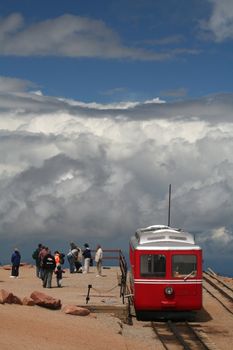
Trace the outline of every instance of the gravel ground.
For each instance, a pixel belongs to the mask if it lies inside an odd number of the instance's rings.
[[[45,348],[49,350],[70,350],[74,349],[87,350],[91,349],[100,350],[118,349],[137,350],[159,350],[163,348],[149,326],[149,322],[141,322],[133,318],[133,326],[127,325],[112,315],[98,313],[83,317],[67,315],[61,310],[53,311],[36,306],[5,305],[0,305],[1,325],[0,350],[6,350],[14,348],[18,350],[40,350]],[[89,301],[102,304],[109,300],[117,305],[120,301],[119,291],[116,287],[117,283],[117,276],[119,272],[117,268],[112,268],[105,271],[105,278],[95,278],[95,270],[89,275],[71,275],[67,272],[63,282],[63,288],[42,289],[40,280],[35,277],[35,268],[27,266],[21,268],[19,280],[9,278],[9,271],[0,268],[0,289],[5,289],[12,292],[20,297],[29,296],[33,290],[39,290],[62,300],[63,305],[71,303],[84,303],[87,289],[87,284],[91,282],[95,288],[95,295]],[[231,350],[233,342],[233,317],[207,293],[203,291],[204,308],[196,315],[196,321],[211,342],[220,350]],[[233,286],[233,280],[224,276],[223,280]]]

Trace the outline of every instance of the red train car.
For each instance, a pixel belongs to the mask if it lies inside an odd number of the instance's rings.
[[[192,234],[166,226],[156,225],[141,229],[138,229],[130,241],[130,266],[131,264],[130,279],[131,291],[133,296],[134,306],[137,315],[144,311],[177,312],[197,310],[201,309],[202,305],[202,250],[195,242]]]

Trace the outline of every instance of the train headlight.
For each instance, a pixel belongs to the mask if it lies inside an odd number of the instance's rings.
[[[165,291],[165,294],[169,296],[173,294],[174,291],[172,287],[170,286],[168,287],[166,287],[164,291]]]

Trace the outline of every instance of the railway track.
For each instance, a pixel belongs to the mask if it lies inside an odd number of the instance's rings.
[[[221,280],[221,279],[214,275],[206,272],[204,272],[203,275],[203,289],[204,289],[214,298],[231,314],[233,314],[233,288],[232,288]]]
[[[204,333],[202,332],[199,324],[191,324],[188,322],[176,322],[168,321],[163,323],[159,322],[151,322],[151,326],[154,332],[161,342],[165,350],[198,350],[217,350],[216,346],[212,343],[210,341]]]
[[[206,334],[206,332],[211,334],[211,332],[205,324],[204,329],[201,323],[195,322],[191,322],[189,318],[189,322],[187,321],[174,322],[170,320],[166,322],[156,321],[150,321],[145,327],[150,327],[165,350],[214,350],[219,349]],[[227,310],[231,317],[233,313],[233,288],[227,284],[219,277],[213,273],[205,272],[203,274],[203,289]]]

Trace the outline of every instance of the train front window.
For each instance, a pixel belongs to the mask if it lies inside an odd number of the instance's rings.
[[[197,271],[197,257],[194,255],[190,255],[178,254],[172,256],[172,273],[173,277],[182,278],[192,277],[196,277]]]
[[[166,258],[164,255],[158,254],[147,254],[145,255],[141,255],[140,266],[140,268],[141,276],[146,277],[164,277],[166,273]]]

